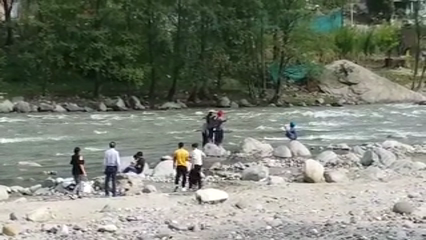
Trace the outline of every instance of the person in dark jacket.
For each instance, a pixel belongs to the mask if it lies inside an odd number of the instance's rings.
[[[74,178],[76,186],[76,193],[80,198],[80,184],[84,177],[88,176],[87,175],[84,164],[85,164],[83,156],[81,154],[81,149],[77,146],[74,150],[74,154],[72,155],[70,163],[72,166],[72,174]]]
[[[214,143],[218,146],[222,144],[224,137],[224,131],[222,127],[223,123],[227,121],[222,110],[220,110],[214,120]]]
[[[132,172],[138,174],[144,173],[143,172],[145,164],[145,160],[143,157],[143,152],[139,151],[133,156],[134,160],[134,162],[131,162],[131,164],[123,170],[123,173],[127,173]]]
[[[293,140],[297,140],[297,133],[295,128],[296,124],[295,126],[294,122],[290,122],[289,127],[288,129],[287,126],[285,126],[286,134],[285,134],[287,138],[291,140],[291,141]]]
[[[214,138],[215,118],[214,114],[215,112],[214,110],[210,110],[208,114],[207,114],[205,118],[206,122],[206,127],[205,134],[207,134],[207,142],[213,142]]]

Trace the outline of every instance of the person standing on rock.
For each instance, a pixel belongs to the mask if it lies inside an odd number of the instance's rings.
[[[193,142],[192,147],[191,158],[191,162],[192,168],[189,174],[189,189],[192,189],[193,185],[194,185],[198,186],[198,190],[202,188],[202,180],[201,171],[203,163],[203,158],[207,157],[206,156],[204,152],[199,149],[198,148],[198,144]]]
[[[286,125],[285,127],[286,133],[286,137],[292,141],[295,140],[297,140],[297,133],[295,128],[295,124],[294,122],[290,122],[289,127],[288,129]]]
[[[174,153],[173,162],[173,166],[176,171],[175,182],[175,191],[179,190],[179,186],[180,178],[182,178],[181,187],[182,185],[182,191],[186,191],[186,185],[188,168],[188,164],[190,160],[189,152],[185,149],[184,148],[184,144],[185,143],[181,142],[178,144],[178,148]]]
[[[214,115],[215,111],[214,110],[210,110],[205,118],[206,122],[206,126],[207,130],[206,131],[207,137],[207,141],[209,142],[213,142],[214,134],[215,120],[214,122],[215,117]]]
[[[224,132],[222,127],[223,123],[227,121],[222,110],[218,111],[217,115],[214,119],[214,143],[218,146],[220,146],[222,144],[224,137]]]
[[[117,143],[113,142],[112,141],[109,145],[110,149],[108,149],[105,153],[104,161],[105,171],[104,170],[105,176],[105,196],[109,196],[110,193],[109,188],[109,182],[111,181],[112,188],[111,191],[113,196],[115,197],[116,195],[116,176],[121,163],[119,153],[115,148]]]
[[[81,183],[84,177],[87,177],[87,175],[84,164],[84,159],[82,155],[81,154],[81,149],[77,146],[74,150],[74,154],[72,155],[70,163],[72,166],[72,174],[74,178],[76,186],[76,193],[78,197],[81,197],[80,192]]]

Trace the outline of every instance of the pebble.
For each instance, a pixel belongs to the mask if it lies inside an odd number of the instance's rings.
[[[10,213],[9,218],[10,220],[14,221],[18,220],[18,218],[15,213]]]
[[[118,227],[117,226],[112,224],[107,224],[109,225],[104,225],[98,228],[98,232],[107,232],[112,233],[117,231],[118,229]]]
[[[401,202],[397,202],[393,207],[393,212],[401,214],[410,214],[414,212],[414,208],[410,203],[403,201],[399,201]]]
[[[4,225],[2,229],[2,233],[7,236],[17,236],[20,232],[19,228],[18,227],[18,226],[10,224],[6,224],[8,225]]]

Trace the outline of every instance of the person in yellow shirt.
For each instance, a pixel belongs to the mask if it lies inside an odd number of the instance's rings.
[[[182,191],[186,191],[186,187],[185,189],[187,178],[188,168],[188,164],[190,160],[189,156],[190,156],[188,151],[184,148],[184,144],[185,143],[181,142],[178,144],[178,148],[174,153],[174,159],[173,157],[174,163],[174,167],[176,171],[175,182],[175,190],[176,192],[179,188],[179,183],[181,177],[182,179],[182,183],[181,181],[182,187]]]

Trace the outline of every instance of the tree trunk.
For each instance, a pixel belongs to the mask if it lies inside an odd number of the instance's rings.
[[[265,73],[265,57],[264,31],[264,20],[262,16],[261,22],[260,41],[260,59],[261,65],[260,69],[261,73],[262,85],[261,97],[264,97],[266,94],[267,85]]]
[[[14,2],[14,0],[2,0],[3,5],[4,17],[6,28],[6,38],[5,45],[8,46],[12,45],[13,43],[13,28],[12,24],[13,24],[11,16],[11,13]]]
[[[149,59],[149,63],[151,67],[150,74],[151,81],[150,82],[149,93],[149,97],[150,99],[154,99],[156,94],[156,82],[157,84],[156,73],[155,59],[154,48],[154,28],[155,24],[154,23],[155,17],[153,11],[153,7],[152,0],[148,0],[148,6],[147,10],[148,14],[148,43]]]
[[[175,95],[177,91],[177,83],[178,83],[181,66],[181,48],[182,20],[182,4],[181,0],[178,0],[177,7],[177,15],[178,13],[177,24],[176,37],[174,43],[174,57],[173,62],[174,66],[173,71],[173,76],[172,85],[169,90],[167,98],[169,101],[173,101]]]
[[[411,88],[413,91],[414,89],[415,91],[417,78],[419,65],[420,59],[420,55],[421,33],[421,29],[419,15],[419,5],[417,4],[415,4],[414,11],[415,25],[416,39],[415,58],[415,64],[414,69],[413,80]]]

